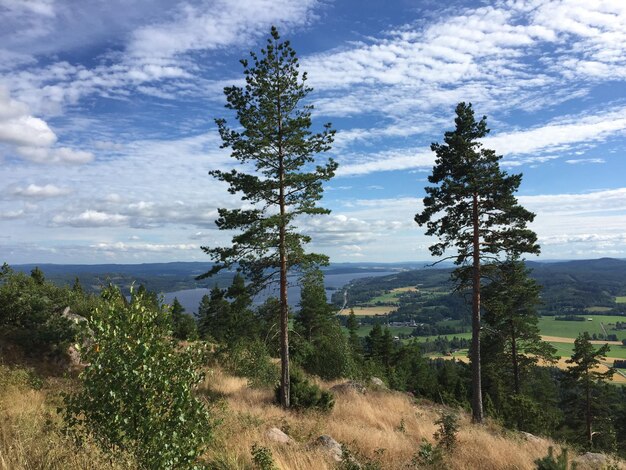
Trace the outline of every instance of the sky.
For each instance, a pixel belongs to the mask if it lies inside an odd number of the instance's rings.
[[[435,159],[429,144],[442,141],[444,132],[453,128],[454,108],[459,101],[471,102],[478,118],[485,114],[491,131],[482,143],[502,155],[501,166],[509,173],[524,173],[517,200],[537,215],[531,226],[538,235],[543,259],[626,258],[626,2],[620,0],[505,0],[499,1],[355,0],[0,0],[0,263],[131,263],[176,261],[210,261],[199,246],[225,246],[233,235],[216,230],[217,207],[241,207],[241,201],[207,171],[234,168],[235,162],[221,145],[214,118],[225,118],[232,127],[237,125],[233,112],[225,108],[224,87],[243,83],[240,60],[263,46],[272,25],[277,25],[283,39],[289,39],[314,90],[306,98],[314,105],[313,129],[329,121],[338,132],[332,150],[318,158],[334,157],[340,165],[336,177],[326,184],[322,204],[333,213],[299,222],[299,230],[313,237],[308,249],[329,255],[332,262],[387,262],[432,260],[427,247],[434,242],[414,221]]]

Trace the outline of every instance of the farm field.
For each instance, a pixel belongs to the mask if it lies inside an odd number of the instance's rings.
[[[615,302],[618,303],[626,303],[626,296],[618,296],[615,298]]]
[[[394,306],[378,306],[368,307],[354,306],[353,309],[356,316],[364,316],[385,315],[396,310]],[[342,310],[342,315],[350,315],[350,308]]]
[[[402,287],[393,289],[386,293],[373,298],[368,302],[374,304],[379,303],[391,303],[396,304],[398,303],[398,299],[400,295],[406,292],[414,292],[418,290],[414,287],[408,286],[410,287]]]
[[[626,317],[620,316],[596,315],[590,315],[585,318],[591,318],[591,321],[559,321],[552,317],[541,317],[539,320],[539,327],[542,335],[571,338],[576,338],[580,332],[588,331],[590,335],[597,334],[604,334],[601,324],[606,328],[608,334],[616,334],[619,340],[626,339],[626,330],[611,330],[609,324],[615,324],[616,321],[626,322]]]

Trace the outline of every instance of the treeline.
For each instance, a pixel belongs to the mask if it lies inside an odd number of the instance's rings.
[[[624,306],[615,302],[615,297],[626,294],[626,262],[620,260],[606,259],[550,263],[527,262],[527,266],[532,269],[530,276],[542,286],[542,303],[538,307],[539,314],[549,316],[587,316],[595,314],[586,310],[591,307],[604,307],[608,309],[600,313],[604,315],[618,315],[626,313]],[[369,303],[376,297],[386,293],[395,288],[410,286],[417,286],[426,291],[430,290],[451,291],[454,287],[450,279],[451,269],[421,269],[387,276],[355,280],[348,287],[348,305],[352,306]],[[463,298],[456,294],[442,295],[430,298],[422,292],[403,294],[398,300],[398,310],[393,315],[394,321],[404,321],[414,319],[421,323],[434,323],[443,317],[462,318],[469,316],[469,310]],[[340,306],[343,302],[343,290],[333,293],[333,301]]]

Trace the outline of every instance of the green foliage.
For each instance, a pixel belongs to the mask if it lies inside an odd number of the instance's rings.
[[[382,458],[385,452],[385,448],[379,448],[374,451],[375,457],[371,458],[363,454],[357,450],[351,450],[348,445],[342,444],[342,461],[337,466],[337,470],[383,470],[383,465]]]
[[[261,446],[255,443],[252,447],[251,450],[254,465],[256,469],[261,470],[278,470],[278,468],[275,464],[271,450],[267,447]]]
[[[530,272],[521,261],[509,260],[491,268],[492,281],[483,290],[483,296],[485,309],[482,342],[483,351],[482,358],[487,368],[493,362],[494,373],[502,377],[504,372],[512,386],[511,392],[520,394],[522,377],[530,366],[536,364],[538,360],[553,361],[556,350],[548,343],[542,341],[538,324],[537,306],[540,301],[539,297],[540,287],[530,276]]]
[[[599,372],[598,368],[611,348],[607,343],[596,350],[590,340],[589,333],[585,332],[580,334],[574,343],[574,351],[572,357],[565,362],[572,364],[568,369],[567,374],[570,380],[579,387],[574,388],[579,391],[584,405],[586,446],[590,447],[601,442],[593,442],[593,428],[597,415],[602,415],[606,407],[602,406],[602,401],[599,392],[603,389],[602,384],[611,379],[615,371],[612,367],[604,372]],[[607,432],[615,434],[609,422],[607,429],[602,433],[605,444],[609,444],[610,448],[614,446],[614,439],[606,439]]]
[[[441,447],[435,446],[424,439],[423,439],[416,454],[412,460],[412,465],[418,468],[439,469],[446,468],[443,461],[443,453]]]
[[[22,347],[25,352],[32,355],[44,353],[56,355],[63,353],[76,338],[77,328],[61,314],[65,308],[74,304],[76,297],[69,289],[58,287],[46,281],[41,271],[36,267],[30,277],[23,273],[16,273],[5,263],[0,274],[0,336]]]
[[[353,355],[347,340],[336,317],[336,310],[334,306],[328,303],[324,286],[324,279],[322,271],[318,269],[306,270],[301,280],[301,294],[300,309],[295,320],[295,329],[301,338],[310,344],[299,345],[303,351],[295,351],[295,355],[300,358],[302,365],[306,371],[328,380],[351,376],[354,371]]]
[[[172,333],[174,337],[179,340],[192,340],[197,339],[198,334],[196,324],[193,318],[185,313],[185,310],[176,297],[175,297],[171,306]]]
[[[205,352],[194,345],[181,350],[171,336],[169,312],[155,308],[147,293],[133,292],[129,303],[117,288],[110,287],[103,294],[105,301],[104,307],[94,312],[90,324],[93,334],[92,345],[83,351],[84,360],[89,364],[80,376],[82,387],[80,391],[65,396],[64,416],[68,431],[79,440],[88,436],[113,457],[121,452],[133,455],[139,468],[152,469],[193,468],[211,436],[211,420],[206,406],[193,392],[194,386],[203,380],[204,374],[201,369]]]
[[[306,377],[302,371],[295,367],[292,367],[290,373],[290,399],[291,407],[298,409],[314,409],[325,412],[331,411],[334,406],[334,397],[332,393],[321,389],[315,384],[310,382]],[[276,387],[276,401],[280,403],[280,387]]]
[[[217,263],[207,276],[234,265],[250,277],[254,285],[264,285],[267,281],[268,269],[277,269],[286,256],[288,267],[319,262],[328,259],[321,255],[305,255],[303,245],[311,239],[292,228],[291,223],[297,216],[329,213],[315,204],[322,196],[322,183],[333,177],[337,164],[330,159],[323,165],[313,166],[316,154],[330,150],[334,132],[327,123],[322,132],[313,134],[310,130],[312,105],[302,103],[311,90],[306,84],[306,73],[300,73],[298,59],[288,40],[282,42],[276,28],[272,28],[270,37],[260,55],[251,52],[251,60],[242,60],[246,85],[225,87],[227,108],[235,111],[239,126],[231,129],[224,118],[216,120],[224,148],[231,148],[231,156],[239,162],[253,165],[256,171],[247,173],[237,170],[228,171],[214,170],[209,173],[214,177],[229,184],[229,192],[241,194],[243,199],[255,206],[249,209],[219,209],[218,228],[222,230],[241,230],[230,246],[215,248],[205,247],[201,248]]]
[[[273,387],[279,382],[279,371],[276,365],[272,362],[264,343],[259,340],[253,340],[251,341],[239,341],[227,349],[222,355],[223,359],[220,363],[228,370],[235,375],[247,378],[251,387]]]
[[[458,416],[454,413],[443,411],[435,422],[439,429],[433,434],[437,442],[437,446],[441,447],[448,451],[452,450],[457,445],[457,434],[459,430]]]
[[[455,278],[460,288],[472,287],[472,299],[472,405],[474,421],[479,422],[483,419],[480,348],[480,309],[481,269],[487,260],[499,259],[503,254],[508,258],[516,258],[522,253],[539,253],[536,234],[526,226],[533,221],[535,215],[519,205],[514,195],[521,182],[521,174],[509,175],[500,169],[499,160],[503,157],[496,155],[494,150],[483,148],[481,140],[489,133],[485,116],[477,122],[471,105],[461,102],[456,106],[455,130],[446,132],[443,144],[433,143],[430,148],[437,156],[432,174],[428,179],[433,185],[425,188],[426,196],[423,201],[424,209],[414,217],[419,226],[427,225],[426,235],[437,237],[437,242],[429,247],[431,255],[440,257],[452,249],[451,257],[458,267],[455,271]]]
[[[577,466],[574,462],[570,468],[568,461],[568,450],[564,448],[559,456],[555,456],[553,447],[549,447],[547,456],[541,459],[537,459],[535,462],[537,470],[575,470]]]
[[[518,204],[514,194],[521,182],[522,174],[510,175],[500,169],[499,162],[502,157],[497,155],[494,150],[484,148],[480,140],[489,133],[485,115],[477,123],[471,104],[461,102],[456,106],[455,130],[444,133],[444,144],[434,143],[430,147],[437,157],[429,182],[435,186],[425,187],[424,210],[415,216],[416,223],[427,226],[426,234],[438,237],[438,241],[429,248],[433,256],[441,256],[449,249],[456,249],[455,261],[456,265],[464,265],[474,254],[474,240],[471,232],[474,222],[478,220],[480,237],[479,256],[500,254],[539,253],[536,234],[525,227],[535,216]]]

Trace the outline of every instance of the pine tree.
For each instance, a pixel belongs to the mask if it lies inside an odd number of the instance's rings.
[[[568,368],[568,376],[583,386],[584,394],[586,434],[586,440],[589,447],[593,446],[593,435],[592,428],[594,419],[593,406],[593,388],[600,383],[611,379],[615,371],[612,367],[604,372],[600,372],[599,367],[609,351],[611,347],[606,343],[596,351],[590,341],[590,337],[588,332],[580,333],[574,343],[574,351],[572,357],[565,362],[573,365]]]
[[[328,302],[325,289],[323,272],[319,269],[312,269],[305,272],[301,280],[301,297],[299,314],[295,319],[295,327],[300,336],[311,346],[304,348],[308,351],[303,360],[303,365],[307,371],[328,380],[344,377],[350,374],[353,368],[352,356],[348,341],[336,316],[336,307]]]
[[[202,338],[206,339],[211,338],[218,342],[224,342],[229,335],[230,304],[225,298],[225,291],[216,286],[210,291],[210,295],[207,302],[203,297],[199,310],[199,329],[202,333]]]
[[[37,266],[31,270],[31,278],[39,285],[43,285],[45,282],[45,277],[43,271]]]
[[[218,228],[224,230],[241,230],[233,237],[231,246],[214,248],[201,247],[217,264],[204,277],[234,266],[247,275],[255,287],[264,286],[278,275],[280,282],[281,324],[281,404],[289,408],[289,361],[288,328],[287,275],[289,268],[303,265],[328,262],[325,256],[305,253],[303,246],[311,238],[296,231],[293,224],[295,218],[302,215],[326,214],[330,211],[315,205],[322,196],[322,183],[332,177],[337,166],[331,158],[323,165],[315,165],[315,155],[330,150],[334,132],[327,123],[321,133],[310,133],[312,105],[305,105],[301,102],[312,89],[306,85],[306,73],[300,74],[298,60],[288,41],[281,41],[277,30],[273,27],[265,48],[261,50],[261,56],[251,52],[252,61],[242,60],[246,83],[245,87],[234,86],[225,88],[226,107],[235,111],[242,130],[228,127],[225,119],[216,120],[223,143],[222,147],[231,149],[231,156],[246,168],[253,167],[250,172],[213,170],[209,173],[219,180],[229,183],[229,193],[242,195],[242,199],[254,207],[249,209],[219,209]]]
[[[548,343],[542,341],[538,324],[537,307],[539,303],[540,286],[529,275],[529,271],[520,260],[509,260],[495,267],[494,278],[485,288],[483,292],[485,311],[484,319],[483,352],[488,351],[488,361],[496,364],[496,374],[502,375],[501,366],[507,367],[513,379],[513,392],[518,395],[521,390],[521,373],[540,359],[550,361],[554,360],[556,349]]]
[[[171,316],[173,337],[180,340],[187,340],[197,338],[197,332],[196,325],[192,317],[185,313],[185,309],[175,296],[171,306]]]
[[[350,313],[347,319],[346,326],[348,330],[348,335],[349,343],[353,352],[355,356],[361,355],[363,350],[362,343],[361,339],[358,334],[359,324],[353,309],[350,309]]]
[[[444,144],[434,143],[430,147],[436,154],[436,162],[429,180],[434,186],[425,187],[424,209],[414,217],[419,226],[426,225],[426,234],[438,237],[438,242],[430,246],[431,254],[440,258],[449,250],[456,250],[456,254],[443,259],[453,259],[458,267],[455,275],[462,284],[472,286],[472,409],[474,422],[483,422],[480,348],[481,284],[483,265],[503,254],[514,257],[522,253],[539,253],[539,248],[536,242],[536,234],[526,227],[534,219],[534,215],[519,205],[514,195],[521,182],[522,174],[510,175],[500,169],[499,164],[500,157],[492,150],[483,148],[480,140],[489,133],[485,116],[476,122],[471,104],[462,103],[456,107],[455,130],[446,132],[444,136]]]
[[[244,277],[239,274],[235,274],[231,285],[226,292],[226,297],[230,299],[229,320],[228,319],[229,342],[233,342],[243,338],[251,339],[255,337],[258,330],[255,320],[254,314],[251,309],[252,303],[252,298],[248,289],[245,283]]]
[[[76,276],[72,288],[72,292],[76,293],[76,294],[80,295],[84,294],[84,291],[80,282],[80,280],[78,276]]]
[[[196,319],[199,337],[202,339],[206,339],[209,335],[209,332],[211,328],[211,320],[212,322],[211,313],[211,297],[207,294],[203,295],[199,304],[198,311],[196,315]]]
[[[296,321],[301,333],[307,341],[311,341],[315,337],[320,335],[326,325],[335,318],[336,311],[333,305],[328,303],[324,283],[324,279],[322,271],[318,269],[313,269],[305,272],[301,279],[301,292],[300,309]]]

